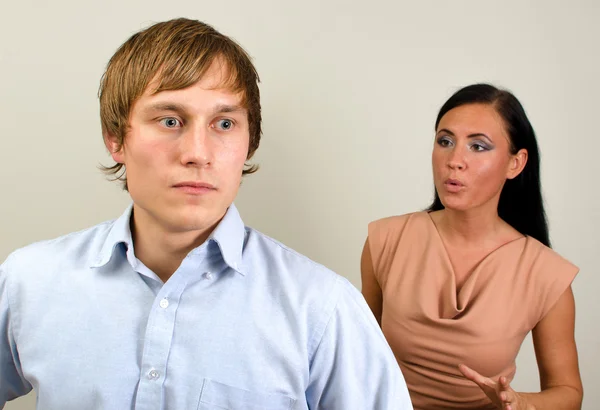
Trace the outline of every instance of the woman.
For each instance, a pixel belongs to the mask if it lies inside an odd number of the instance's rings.
[[[538,150],[534,131],[520,103],[511,93],[486,84],[475,84],[459,90],[443,106],[438,114],[432,160],[436,199],[427,211],[385,218],[371,223],[361,259],[363,294],[377,319],[404,373],[415,409],[580,409],[582,392],[574,333],[574,299],[570,285],[579,269],[551,250],[540,186]],[[532,333],[541,380],[541,393],[519,393],[509,387],[516,370],[515,360],[521,344],[528,332]]]

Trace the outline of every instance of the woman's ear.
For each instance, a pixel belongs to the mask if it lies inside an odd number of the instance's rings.
[[[519,150],[516,154],[512,155],[511,156],[507,173],[507,179],[513,179],[519,175],[523,170],[527,162],[528,158],[528,154],[527,150],[523,148]]]

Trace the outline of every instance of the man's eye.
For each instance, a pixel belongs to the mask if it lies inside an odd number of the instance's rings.
[[[228,130],[232,128],[233,126],[234,125],[232,120],[228,119],[224,119],[217,121],[217,127],[223,130]]]
[[[175,128],[181,126],[180,122],[178,119],[171,117],[167,117],[169,118],[164,118],[160,120],[160,123],[166,127],[169,128]]]

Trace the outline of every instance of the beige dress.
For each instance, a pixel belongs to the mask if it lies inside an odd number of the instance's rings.
[[[475,268],[457,294],[453,268],[440,236],[429,214],[424,211],[411,214],[386,218],[370,223],[368,233],[374,272],[383,293],[382,329],[400,365],[407,383],[415,409],[496,409],[483,392],[473,383],[462,376],[456,365],[463,363],[484,375],[495,379],[502,375],[512,379],[516,371],[515,358],[525,337],[546,314],[569,286],[578,272],[578,268],[532,237],[521,237],[498,248],[483,259]]]

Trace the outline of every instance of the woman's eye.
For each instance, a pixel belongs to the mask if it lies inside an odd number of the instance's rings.
[[[160,123],[166,127],[169,128],[175,128],[181,126],[181,124],[179,120],[175,118],[171,117],[167,117],[160,120]]]
[[[471,146],[474,151],[478,152],[485,151],[488,149],[487,147],[483,145],[478,143],[475,143]]]
[[[230,130],[233,126],[233,121],[229,119],[223,119],[218,121],[217,120],[217,125],[220,129],[225,130]]]
[[[451,145],[452,142],[446,137],[442,137],[437,140],[437,141],[439,145],[443,147],[447,147]]]

